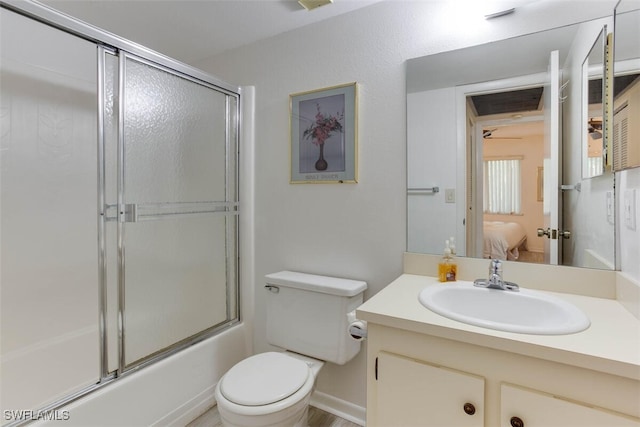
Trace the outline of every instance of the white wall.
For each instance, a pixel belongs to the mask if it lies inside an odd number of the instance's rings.
[[[408,213],[407,220],[408,224],[407,251],[412,252],[438,254],[443,252],[446,240],[456,236],[456,203],[445,203],[445,190],[449,188],[456,189],[456,169],[457,161],[455,88],[445,88],[428,91],[407,94],[407,185],[409,189],[438,186],[440,190],[437,194],[413,193],[407,196]],[[465,193],[456,194],[458,203],[465,203]]]
[[[531,3],[510,16],[492,21],[461,22],[468,10],[457,2],[392,0],[381,3],[219,55],[195,65],[225,80],[241,85],[250,84],[256,86],[256,237],[255,292],[256,301],[254,341],[256,353],[268,350],[264,328],[263,275],[286,269],[366,280],[370,286],[365,298],[375,294],[402,272],[402,254],[406,247],[406,120],[405,61],[411,58],[514,36],[576,22],[612,13],[616,1],[541,1]],[[289,94],[354,81],[359,82],[359,183],[347,185],[289,185]],[[361,406],[365,405],[365,357],[362,353],[345,367],[326,365],[318,379],[318,390]]]
[[[616,185],[619,186],[617,204],[619,235],[620,235],[619,244],[620,264],[621,270],[637,282],[637,286],[640,286],[640,245],[640,168],[635,168],[616,173]],[[629,229],[625,225],[621,215],[623,211],[623,203],[625,191],[635,189],[635,200],[636,226],[635,230]]]

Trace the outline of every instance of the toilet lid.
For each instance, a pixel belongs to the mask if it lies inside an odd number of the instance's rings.
[[[267,405],[285,399],[300,389],[307,380],[310,368],[303,361],[275,352],[268,352],[252,356],[238,363],[223,376],[220,386],[220,391],[225,398],[234,403],[247,406],[254,406]]]

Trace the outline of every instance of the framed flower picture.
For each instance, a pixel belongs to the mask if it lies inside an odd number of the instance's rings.
[[[353,83],[290,95],[291,183],[357,183],[357,83]]]

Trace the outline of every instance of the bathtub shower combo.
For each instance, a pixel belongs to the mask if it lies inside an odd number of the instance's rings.
[[[239,321],[238,280],[238,157],[240,90],[178,62],[34,3],[6,1],[1,7],[1,56],[1,316],[2,410],[44,410],[58,407],[231,326]]]

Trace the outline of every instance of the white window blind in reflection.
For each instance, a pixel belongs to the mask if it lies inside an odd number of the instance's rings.
[[[588,157],[588,177],[592,177],[602,175],[604,168],[604,164],[602,155],[597,157]]]
[[[521,214],[521,159],[508,159],[484,160],[484,180],[483,209],[485,213],[502,214]]]

